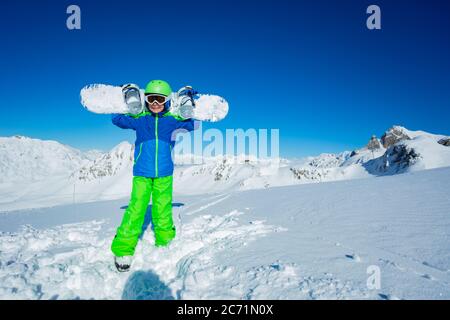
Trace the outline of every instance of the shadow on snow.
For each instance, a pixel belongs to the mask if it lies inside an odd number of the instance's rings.
[[[128,279],[124,287],[124,290],[122,294],[122,300],[175,300],[173,296],[169,287],[161,281],[158,275],[151,271],[137,271],[132,274]]]

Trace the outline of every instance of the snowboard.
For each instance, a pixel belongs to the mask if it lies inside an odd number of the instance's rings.
[[[136,115],[143,112],[148,111],[145,105],[145,98],[144,91],[134,84],[128,84],[120,86],[115,86],[104,84],[93,84],[84,87],[80,92],[81,100],[81,104],[90,112],[101,114],[112,114],[116,113]],[[169,112],[184,119],[192,119],[204,121],[215,122],[219,121],[225,118],[228,112],[229,108],[228,102],[220,96],[208,94],[199,94],[189,86],[185,86],[170,95],[170,105]]]

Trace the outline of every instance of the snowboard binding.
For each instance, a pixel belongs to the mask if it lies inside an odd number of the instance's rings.
[[[133,84],[125,84],[127,85],[122,85],[122,91],[124,100],[131,114],[138,114],[142,112],[143,112],[144,108],[142,101],[142,99],[140,89],[137,85]]]
[[[184,119],[190,119],[194,117],[194,110],[196,106],[195,97],[198,93],[198,92],[194,90],[191,86],[185,86],[179,89],[173,98],[176,101],[174,110],[175,109],[177,114]]]

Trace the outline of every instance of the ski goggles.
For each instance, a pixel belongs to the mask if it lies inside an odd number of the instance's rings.
[[[148,104],[152,104],[155,102],[161,105],[166,103],[170,98],[166,96],[162,95],[152,94],[150,94],[145,96],[145,100]]]

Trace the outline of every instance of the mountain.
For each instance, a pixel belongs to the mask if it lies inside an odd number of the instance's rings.
[[[90,150],[84,153],[85,157],[92,161],[96,159],[105,153],[104,151],[93,149],[95,150]]]
[[[26,181],[31,182],[41,180],[51,176],[65,176],[71,173],[81,166],[85,162],[89,161],[89,158],[80,151],[76,149],[55,141],[45,141],[22,136],[14,136],[12,137],[0,137],[0,183],[19,181]]]
[[[411,131],[405,128],[398,126],[394,126],[385,133],[381,139],[384,147],[387,148],[383,155],[375,159],[368,161],[364,164],[365,169],[371,174],[376,175],[388,175],[436,168],[450,166],[450,148],[441,142],[449,137],[441,135],[432,134],[422,131]]]
[[[393,126],[379,138],[372,136],[366,145],[359,149],[335,154],[326,153],[316,156],[297,160],[279,159],[258,159],[243,155],[237,156],[220,156],[200,159],[192,154],[175,155],[174,193],[184,195],[212,194],[235,190],[246,190],[298,184],[325,182],[373,177],[450,166],[450,156],[449,137],[420,131],[412,131],[400,126]],[[0,191],[3,195],[0,199],[0,211],[22,208],[26,205],[32,207],[77,202],[113,199],[130,196],[131,187],[134,146],[127,142],[122,142],[110,151],[104,153],[96,151],[85,153],[54,141],[45,141],[18,136],[9,138],[0,138]]]
[[[127,142],[123,142],[116,146],[108,153],[100,154],[93,160],[87,163],[71,175],[72,177],[76,176],[80,181],[90,181],[118,175],[122,170],[128,169],[133,162],[133,158],[134,146]]]

